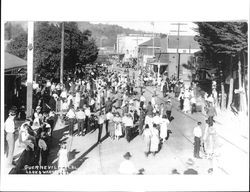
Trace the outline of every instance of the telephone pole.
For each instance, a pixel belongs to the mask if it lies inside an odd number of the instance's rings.
[[[151,23],[153,27],[153,56],[154,58],[154,53],[155,55],[154,50],[154,22],[151,22]]]
[[[171,32],[177,32],[177,40],[178,42],[177,47],[178,61],[178,62],[177,77],[179,81],[180,71],[180,59],[179,46],[179,42],[180,32],[187,32],[185,31],[180,31],[180,26],[183,25],[188,25],[184,23],[174,23],[172,24],[170,25],[177,25],[178,26],[178,30],[177,31],[175,30],[171,30]]]
[[[34,33],[34,21],[29,21],[28,24],[28,41],[27,58],[27,85],[26,110],[26,115],[27,117],[31,117],[32,113],[32,107],[33,101],[32,103],[33,91],[33,51],[34,47],[33,43]]]
[[[60,83],[63,84],[63,71],[64,57],[64,22],[62,22],[62,28],[61,43],[61,53],[60,68]]]

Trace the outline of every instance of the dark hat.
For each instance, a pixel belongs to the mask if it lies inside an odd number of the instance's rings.
[[[212,173],[213,172],[213,168],[209,168],[208,171],[208,173]]]
[[[178,169],[173,169],[172,172],[172,174],[181,174],[176,170]]]
[[[131,152],[126,152],[123,156],[124,158],[128,159],[133,156],[129,153]]]

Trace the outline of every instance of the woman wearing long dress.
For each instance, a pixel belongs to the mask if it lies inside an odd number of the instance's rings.
[[[163,92],[163,87],[165,83],[165,81],[163,79],[161,80],[160,91]]]
[[[184,104],[183,111],[184,113],[188,113],[190,110],[190,101],[188,97],[185,97],[184,100]]]
[[[161,142],[165,142],[166,141],[168,128],[169,120],[168,120],[166,115],[164,115],[161,121],[160,128],[160,139],[163,141]]]
[[[150,129],[152,137],[151,136],[150,151],[151,152],[153,153],[153,155],[157,154],[155,153],[158,152],[159,146],[159,132],[157,128],[156,129],[156,125],[154,125],[153,128]]]
[[[59,174],[67,174],[68,162],[68,156],[67,156],[68,154],[66,146],[66,144],[63,144],[61,147],[61,148],[58,153],[58,166]]]
[[[212,158],[212,157],[214,153],[214,148],[216,140],[216,131],[214,126],[210,126],[206,125],[205,131],[203,139],[204,139],[204,145],[206,154],[208,158]]]
[[[144,151],[146,157],[148,157],[149,153],[150,155],[151,136],[152,136],[151,133],[150,129],[148,124],[146,124],[143,132],[143,138],[145,142],[145,146]]]
[[[119,140],[119,139],[122,135],[122,127],[121,122],[122,120],[118,113],[117,113],[113,119],[114,123],[115,131],[114,135],[115,133],[115,139],[118,140]]]
[[[186,112],[190,111],[190,100],[189,99],[190,95],[188,90],[186,89],[184,93],[184,101],[183,112],[188,113]]]

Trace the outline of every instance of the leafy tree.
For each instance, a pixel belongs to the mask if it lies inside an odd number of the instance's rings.
[[[96,45],[94,40],[92,39],[88,41],[85,41],[82,46],[84,47],[83,48],[80,54],[80,55],[79,59],[81,63],[85,65],[86,64],[90,62],[92,62],[96,60],[98,56],[98,49]]]
[[[55,23],[45,22],[38,22],[35,24],[34,41],[34,61],[35,71],[41,76],[47,78],[59,78],[60,67],[61,47],[61,27]],[[64,71],[72,71],[75,69],[76,63],[86,64],[87,63],[93,63],[96,59],[98,54],[98,50],[93,39],[91,37],[91,31],[87,30],[83,32],[79,31],[77,24],[74,22],[66,22],[65,25],[64,52]],[[27,33],[21,34],[9,43],[6,50],[10,53],[22,58],[26,59],[27,51]]]
[[[34,66],[37,66],[36,67],[35,71],[39,72],[39,75],[43,77],[50,78],[54,76],[58,77],[59,73],[60,59],[61,44],[61,40],[60,36],[61,36],[59,27],[48,22],[38,22],[35,27],[34,46]]]
[[[4,27],[5,31],[5,40],[10,40],[15,38],[21,34],[25,32],[25,31],[21,24],[20,23],[10,22],[6,22]]]
[[[247,34],[247,23],[241,22],[197,22],[198,27],[197,31],[200,34],[196,36],[195,39],[200,45],[203,54],[206,59],[213,63],[218,62],[219,58],[231,55],[235,56],[240,52],[247,50],[248,45],[247,40],[248,39]]]
[[[242,66],[243,70],[239,72],[241,72],[243,77],[240,81],[244,79],[245,72],[247,71],[247,63],[246,58],[248,46],[248,36],[247,34],[248,30],[248,26],[246,22],[200,22],[196,23],[198,25],[197,32],[200,34],[195,37],[195,40],[200,44],[202,56],[207,61],[215,67],[222,71],[222,76],[218,75],[222,81],[221,88],[223,93],[224,89],[223,84],[226,78],[230,75],[232,76],[232,72],[236,69],[238,69],[238,62],[240,59]],[[238,86],[236,83],[236,87]],[[227,92],[229,91],[227,88]]]
[[[7,46],[6,48],[6,52],[8,52],[21,58],[26,59],[27,51],[27,33],[20,33],[22,34],[18,34],[20,35],[16,37],[11,41],[10,42]]]

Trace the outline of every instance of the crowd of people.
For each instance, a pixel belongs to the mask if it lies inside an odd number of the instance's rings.
[[[134,71],[131,76],[128,70],[123,73],[105,68],[96,75],[91,69],[83,75],[75,75],[68,77],[64,84],[48,81],[41,83],[34,83],[33,90],[33,116],[26,119],[19,129],[19,140],[21,145],[34,156],[33,164],[44,165],[48,165],[48,156],[51,145],[53,130],[57,119],[63,124],[68,124],[69,132],[69,136],[84,136],[98,129],[97,143],[101,145],[103,128],[107,131],[105,136],[117,141],[124,136],[128,143],[138,134],[143,137],[145,144],[144,154],[147,158],[151,153],[154,157],[159,152],[160,148],[168,138],[170,133],[169,126],[174,117],[172,115],[173,105],[168,93],[173,92],[175,96],[180,102],[180,109],[185,113],[197,111],[195,85],[188,88],[184,86],[183,82],[178,81],[174,78],[170,79],[158,79],[154,78],[150,79],[142,70],[138,79],[136,79]],[[8,124],[14,124],[15,109],[9,112],[9,117],[5,123],[5,130],[7,133],[7,139],[9,147],[9,153],[13,153],[13,146],[14,139],[10,133],[13,132]],[[210,135],[213,131],[213,116],[217,114],[208,96],[207,98],[209,104],[207,108],[207,113],[209,117],[207,122],[208,126],[205,137],[211,139]],[[144,87],[151,86],[159,87],[163,94],[163,98],[167,97],[167,102],[160,102],[156,95],[156,88],[150,100],[145,98]],[[59,166],[64,173],[67,165],[65,144],[62,144],[61,150],[59,150]],[[200,158],[199,154],[200,140],[203,135],[195,135],[194,157]],[[136,92],[136,87],[140,87],[140,92]],[[13,157],[8,160],[11,165]]]

